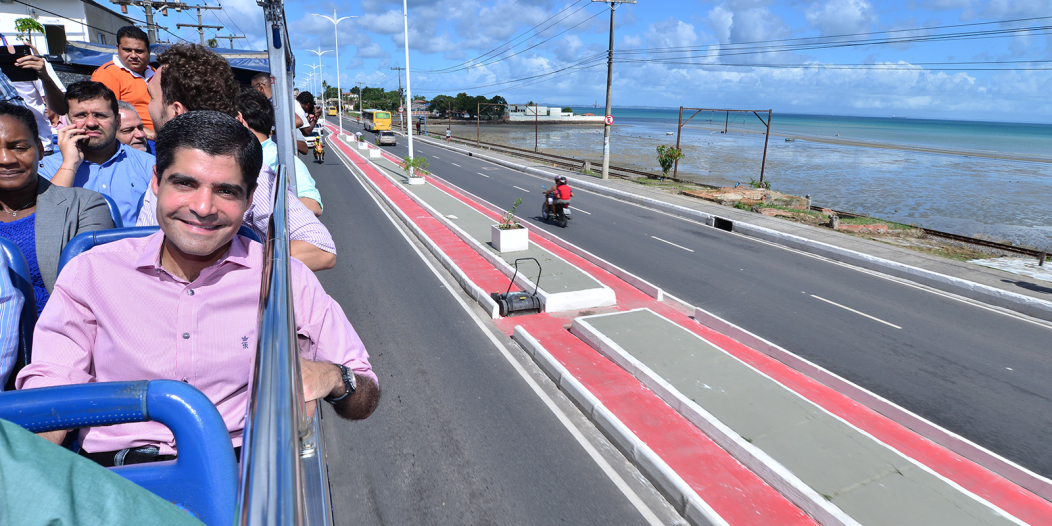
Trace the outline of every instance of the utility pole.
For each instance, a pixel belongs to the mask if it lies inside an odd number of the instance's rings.
[[[230,47],[227,49],[233,49],[233,39],[246,39],[246,36],[227,35],[225,36],[216,34],[215,37],[217,40],[222,39],[228,39]]]
[[[128,14],[128,6],[134,6],[143,8],[145,15],[148,34],[151,43],[157,43],[157,34],[156,29],[161,26],[154,24],[154,11],[159,10],[162,16],[167,16],[167,12],[170,7],[178,12],[184,9],[189,9],[190,6],[181,2],[176,2],[149,0],[111,0],[111,3],[121,6],[122,13]]]
[[[209,25],[204,25],[202,22],[202,10],[221,10],[223,7],[199,5],[194,6],[188,6],[192,9],[197,9],[198,24],[177,24],[177,28],[190,27],[197,28],[200,36],[200,44],[205,47],[206,44],[204,34],[204,28],[220,30],[223,29],[223,26]]]
[[[400,99],[402,94],[401,87],[401,71],[405,70],[405,68],[396,67],[392,67],[391,70],[398,70],[399,87],[399,91]],[[403,118],[404,113],[400,113],[400,121],[403,127],[403,131],[409,132],[405,129],[405,124]],[[411,108],[406,110],[411,112]]]
[[[601,176],[604,180],[609,178],[610,137],[612,122],[612,107],[611,103],[612,89],[613,56],[614,42],[614,32],[615,10],[617,5],[621,3],[628,3],[635,4],[637,0],[591,0],[594,2],[601,2],[610,4],[610,22],[609,37],[608,60],[608,73],[606,91],[606,96],[603,155]]]

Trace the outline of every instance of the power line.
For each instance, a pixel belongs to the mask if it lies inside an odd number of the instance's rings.
[[[459,64],[438,70],[432,71],[436,73],[458,68],[484,58],[490,55],[499,49],[506,46],[510,46],[514,47],[514,42],[520,38],[534,31],[539,27],[545,24],[560,14],[566,11],[585,0],[577,0],[577,1],[554,14],[547,19],[527,30],[514,37],[510,40],[502,44],[479,56]],[[560,22],[571,16],[581,9],[579,9],[567,17],[560,19]],[[539,37],[540,30],[535,32]]]

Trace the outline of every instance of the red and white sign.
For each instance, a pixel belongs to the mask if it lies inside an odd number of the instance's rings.
[[[400,106],[398,110],[399,113],[403,113],[404,111],[404,106]]]
[[[614,117],[611,115],[606,115],[605,118],[605,124],[608,125],[612,125],[614,121]]]

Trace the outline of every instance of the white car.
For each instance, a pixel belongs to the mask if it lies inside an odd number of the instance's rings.
[[[397,139],[396,134],[392,131],[379,131],[377,135],[376,141],[377,145],[389,145],[393,146],[396,145]]]

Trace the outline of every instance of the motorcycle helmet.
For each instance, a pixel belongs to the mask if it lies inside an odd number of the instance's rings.
[[[564,176],[558,176],[560,177],[556,177],[556,183],[559,184],[567,184],[567,178]]]

